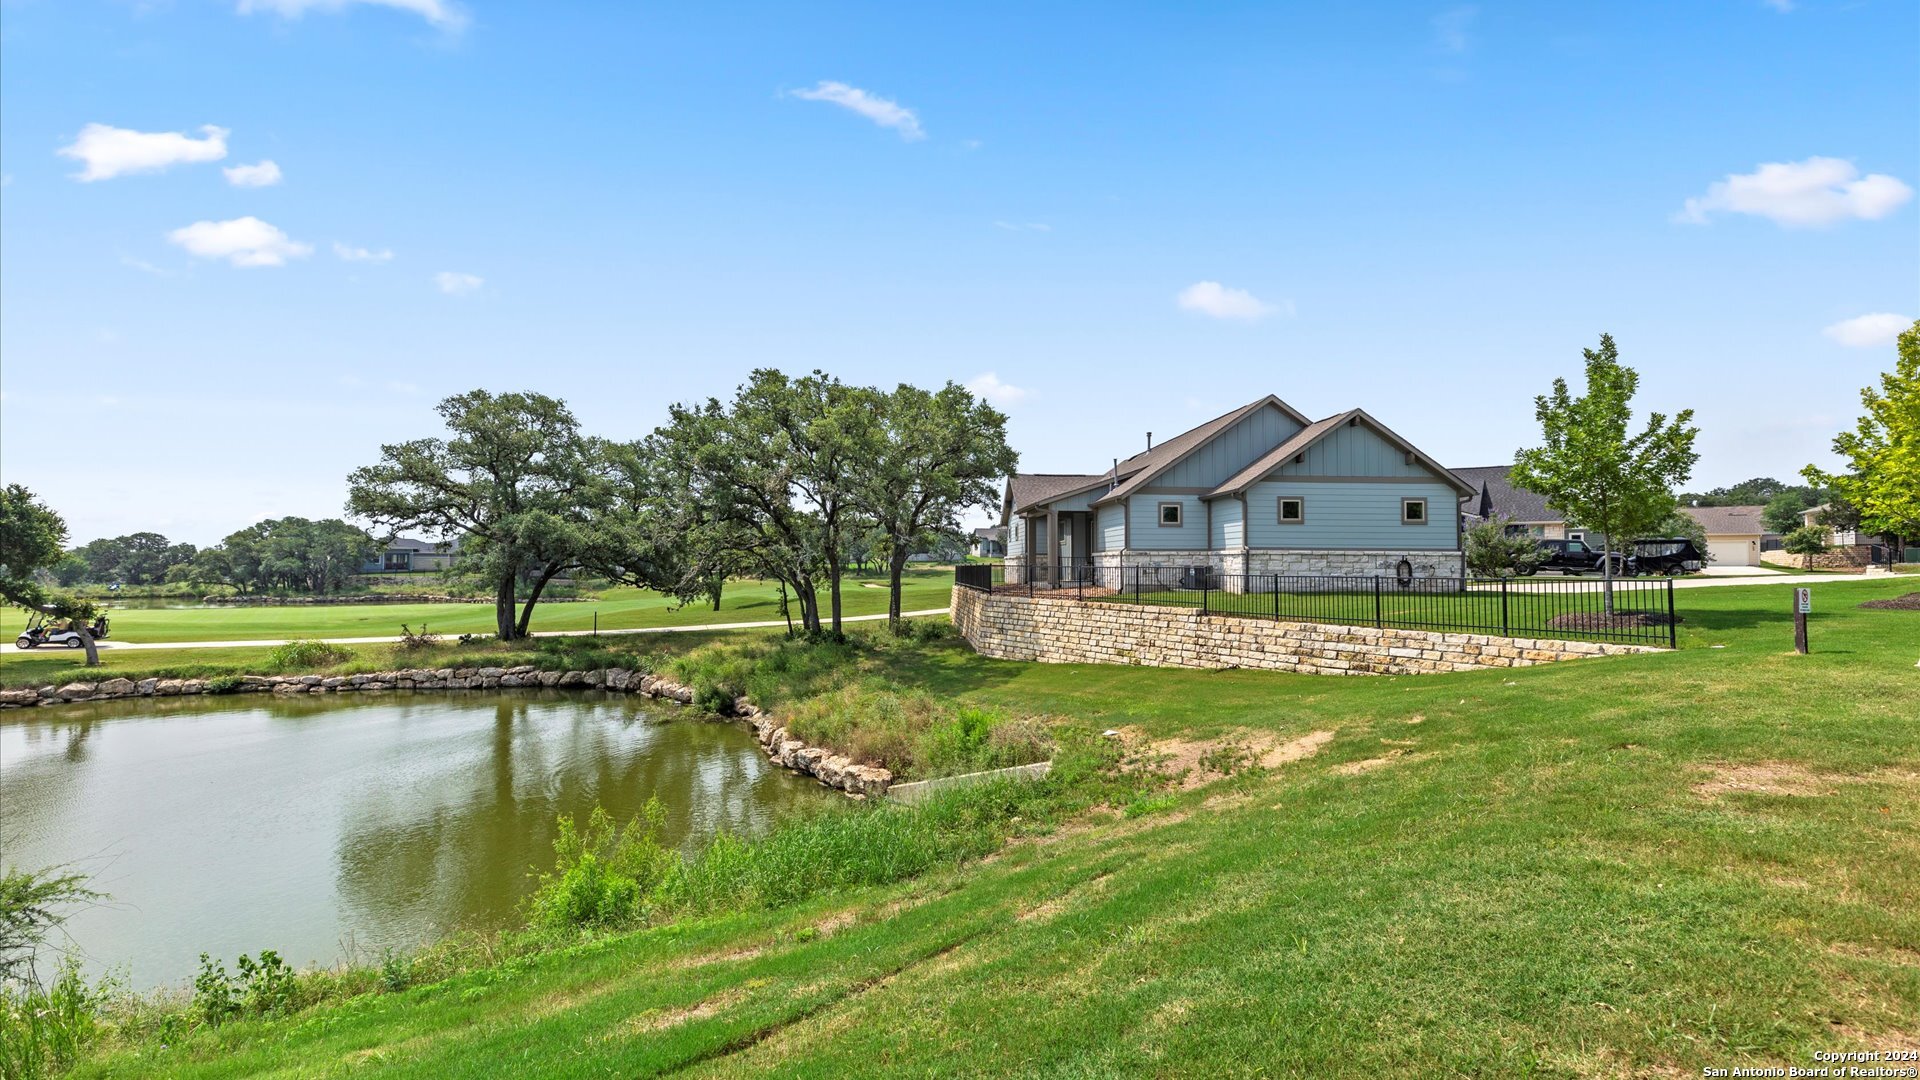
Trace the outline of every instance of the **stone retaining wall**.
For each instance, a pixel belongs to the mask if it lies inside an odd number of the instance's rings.
[[[588,689],[638,694],[687,706],[694,700],[694,688],[661,677],[620,668],[565,672],[541,671],[529,665],[512,667],[409,669],[349,676],[292,675],[284,676],[247,675],[217,680],[148,679],[137,681],[121,678],[27,688],[0,689],[0,709],[59,705],[73,702],[141,698],[263,693],[279,696],[407,690],[433,691],[530,688]],[[726,715],[747,721],[770,760],[857,799],[884,794],[894,779],[889,769],[863,765],[792,737],[784,726],[743,697],[735,700]]]
[[[1204,615],[1190,609],[1107,603],[1011,593],[986,593],[956,586],[951,607],[953,623],[979,653],[996,658],[1057,663],[1099,663],[1211,669],[1250,668],[1337,675],[1410,674],[1516,667],[1586,657],[1664,651],[1647,646],[1271,621],[1230,616]]]

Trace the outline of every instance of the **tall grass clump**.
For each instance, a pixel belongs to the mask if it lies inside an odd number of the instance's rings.
[[[299,640],[287,642],[273,648],[268,655],[268,665],[274,672],[307,671],[334,666],[353,658],[353,652],[341,646],[318,640]]]
[[[80,975],[76,961],[62,959],[51,982],[43,982],[35,963],[41,950],[73,909],[104,899],[81,875],[64,873],[57,869],[30,871],[10,867],[0,874],[0,1076],[25,1080],[54,1075],[75,1063],[97,1037],[102,1010],[113,989],[109,982],[91,988]]]
[[[848,685],[797,704],[785,713],[786,726],[796,737],[811,744],[828,747],[864,763],[883,766],[902,778],[919,779],[1025,764],[1047,759],[1053,743],[1044,725],[1034,720],[1009,717],[996,711],[944,701],[922,691],[901,689],[875,681]]]

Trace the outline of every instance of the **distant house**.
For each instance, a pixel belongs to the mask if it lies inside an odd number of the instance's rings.
[[[1823,527],[1828,530],[1828,545],[1838,547],[1873,542],[1870,536],[1865,539],[1857,529],[1822,526],[1819,516],[1829,509],[1829,504],[1822,504],[1803,511],[1801,515],[1803,527]]]
[[[1007,528],[1007,581],[1076,579],[1118,585],[1125,566],[1205,567],[1218,574],[1395,575],[1404,561],[1416,576],[1459,576],[1463,571],[1457,504],[1475,489],[1360,408],[1314,422],[1271,394],[1145,449],[1096,474],[1022,473],[1010,478],[1003,497],[1002,522]]]
[[[359,571],[365,574],[448,570],[458,557],[459,540],[430,541],[404,537],[397,537],[387,542],[383,549],[365,561]]]
[[[1454,473],[1471,485],[1475,492],[1462,502],[1462,513],[1472,519],[1500,518],[1508,521],[1508,531],[1548,539],[1566,539],[1581,540],[1596,548],[1603,546],[1604,536],[1597,531],[1576,527],[1569,527],[1565,515],[1549,506],[1544,495],[1513,484],[1509,478],[1512,465],[1454,469]]]
[[[1006,539],[1007,529],[1003,526],[989,526],[972,529],[970,551],[974,557],[1003,557],[1006,553]]]
[[[1768,534],[1763,519],[1765,506],[1722,506],[1714,507],[1682,506],[1681,510],[1700,524],[1706,535],[1708,552],[1714,566],[1759,566],[1762,561],[1761,554]]]

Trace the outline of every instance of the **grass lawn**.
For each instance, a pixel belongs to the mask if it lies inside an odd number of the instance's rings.
[[[494,633],[494,609],[491,603],[465,604],[363,604],[242,607],[133,608],[111,611],[113,640],[135,642],[183,642],[264,639],[394,636],[403,622],[417,628],[424,623],[438,634]],[[727,585],[719,612],[702,602],[675,609],[672,599],[653,592],[627,588],[608,589],[598,601],[541,603],[534,608],[533,631],[582,630],[593,627],[596,612],[601,630],[780,619],[778,588],[770,582],[736,581]],[[904,610],[945,607],[950,596],[951,569],[909,571],[902,588]],[[852,615],[884,614],[889,596],[884,578],[849,577],[843,580],[843,614]],[[6,612],[2,625],[9,641],[24,625],[28,615],[16,609]]]
[[[1911,583],[1862,580],[1819,590],[1809,657],[1792,653],[1787,584],[1689,592],[1680,652],[1461,674],[1355,678],[991,662],[949,642],[898,655],[891,677],[947,696],[1160,738],[1332,736],[1314,757],[1237,774],[1148,805],[1035,831],[992,858],[894,886],[849,890],[800,906],[653,929],[395,995],[366,997],[283,1021],[249,1021],[85,1065],[80,1075],[524,1076],[1005,1075],[1053,1076],[1699,1075],[1703,1066],[1812,1065],[1812,1052],[1920,1046],[1920,612],[1859,610],[1859,601],[1909,592]]]

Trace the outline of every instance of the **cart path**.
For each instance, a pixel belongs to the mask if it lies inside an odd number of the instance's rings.
[[[233,640],[226,641],[160,642],[133,642],[109,640],[97,643],[100,650],[209,649],[248,647],[270,647],[289,643],[294,640],[318,640],[333,644],[387,644],[401,642],[400,636]],[[598,630],[598,636],[677,633],[774,628],[784,629],[788,624],[783,620]],[[64,654],[70,650],[59,647],[23,650],[10,642],[0,645],[0,654]],[[596,630],[536,631],[533,637],[564,637],[595,636]],[[843,617],[842,623],[864,622],[885,620],[889,617],[883,613]],[[948,614],[949,608],[902,612],[903,619]]]

